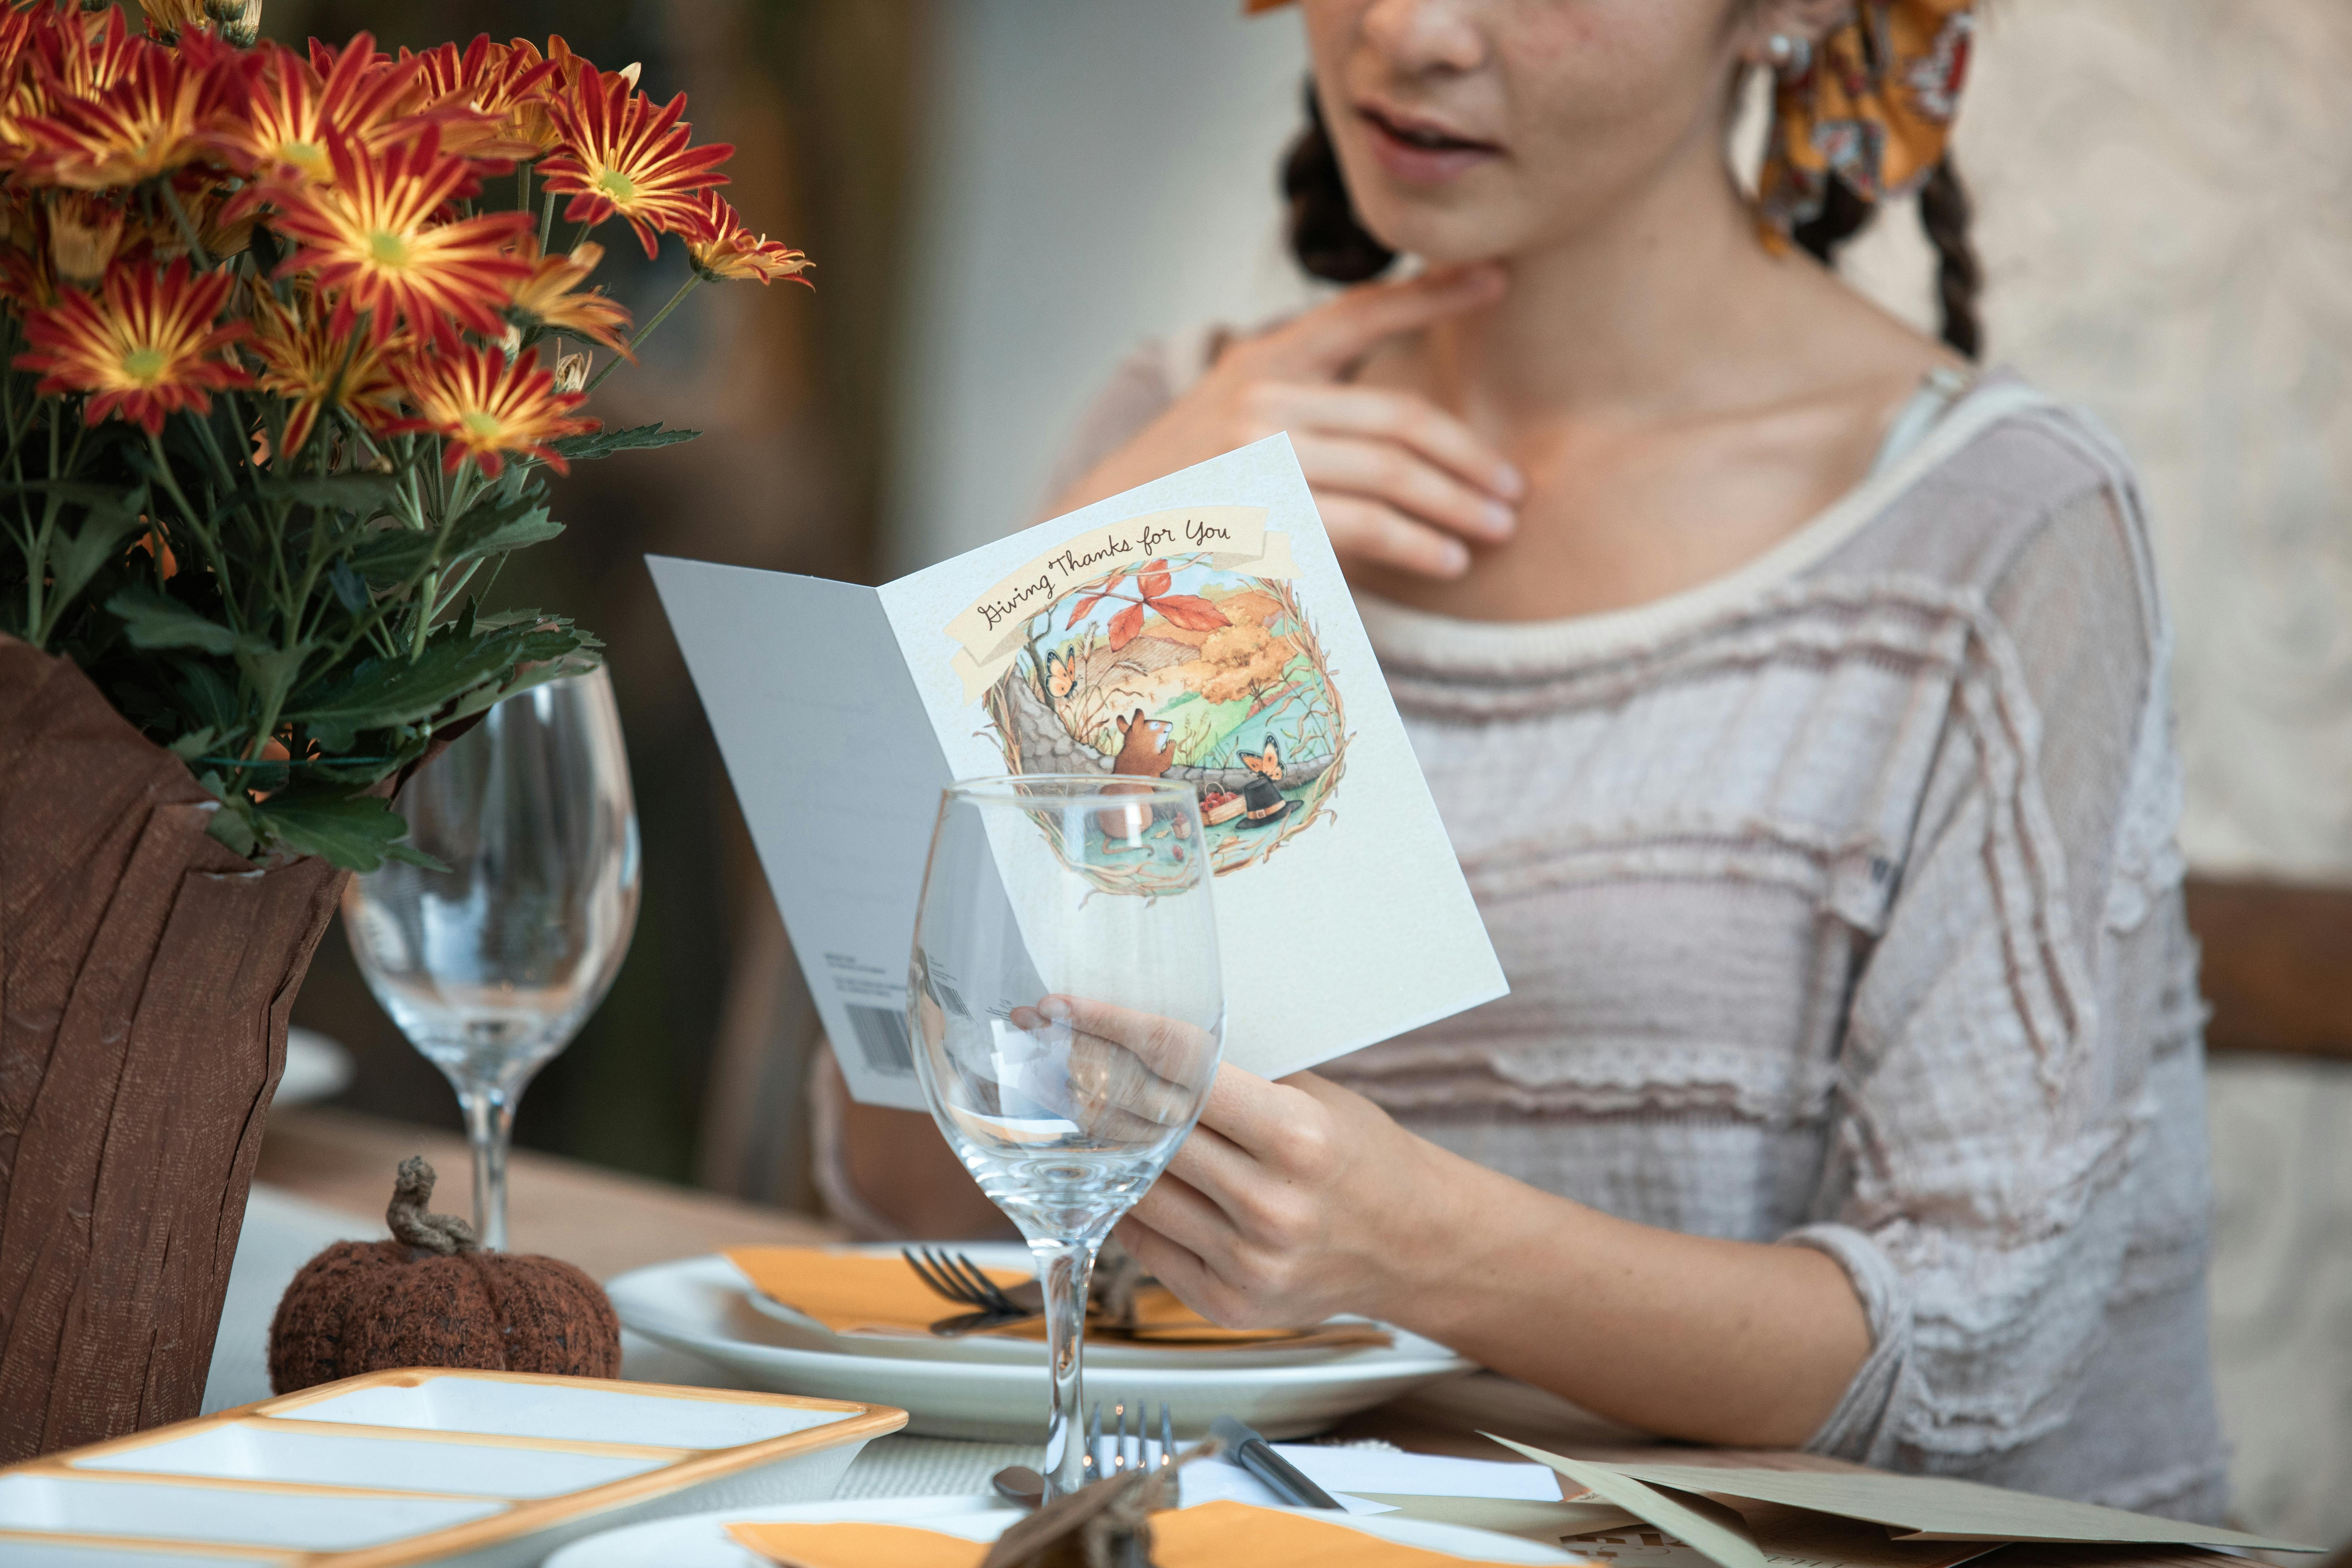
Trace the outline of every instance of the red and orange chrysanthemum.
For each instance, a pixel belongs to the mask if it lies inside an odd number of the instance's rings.
[[[417,65],[416,89],[428,110],[445,116],[444,147],[480,158],[507,160],[537,158],[543,149],[538,138],[523,134],[524,105],[537,105],[559,68],[530,47],[496,44],[485,33],[461,52],[454,43],[446,43],[416,56],[402,50],[401,63]]]
[[[603,260],[602,247],[584,241],[569,255],[541,256],[536,239],[526,236],[520,253],[531,266],[530,276],[515,284],[509,301],[510,311],[524,319],[520,324],[541,326],[599,343],[627,355],[629,351],[622,335],[632,322],[629,313],[599,289],[582,291],[580,288]]]
[[[687,245],[691,264],[698,274],[709,280],[756,279],[765,285],[781,277],[813,287],[803,274],[809,264],[804,252],[750,233],[738,212],[714,191],[706,191],[699,196],[701,237],[691,238]]]
[[[513,248],[532,226],[529,214],[505,212],[445,221],[444,207],[476,188],[478,175],[468,161],[442,153],[436,129],[429,125],[415,142],[369,156],[347,139],[331,138],[331,184],[271,185],[268,194],[280,209],[272,226],[301,247],[281,266],[280,276],[308,272],[335,302],[332,331],[346,331],[363,315],[375,342],[386,342],[404,324],[415,334],[450,341],[454,323],[491,337],[506,328],[500,314],[513,287],[532,270]]]
[[[43,373],[37,394],[89,393],[84,421],[93,426],[113,414],[158,435],[167,415],[184,410],[209,413],[211,391],[250,384],[250,375],[221,353],[248,331],[246,322],[215,323],[233,280],[221,269],[192,277],[185,257],[159,273],[152,263],[132,262],[111,268],[99,295],[62,289],[51,308],[26,310],[23,328],[31,349],[16,359],[16,367]]]
[[[17,159],[20,176],[34,183],[93,190],[131,184],[176,170],[207,154],[215,138],[236,125],[251,77],[249,58],[202,33],[191,33],[174,48],[126,36],[120,50],[106,49],[103,38],[80,49],[62,48],[56,65],[45,58],[35,68],[41,111],[20,118],[17,129],[28,145]],[[120,10],[110,12],[107,33],[121,32]],[[90,84],[77,91],[76,78]]]
[[[563,100],[575,91],[580,79],[596,68],[573,52],[562,36],[550,36],[544,55],[529,40],[518,37],[509,43],[511,69],[527,70],[544,63],[551,68],[535,91],[515,98],[504,128],[508,134],[532,146],[538,157],[556,149],[560,139],[549,106]]]
[[[555,390],[553,372],[541,367],[535,351],[510,361],[500,348],[465,344],[453,353],[416,356],[408,362],[404,382],[417,416],[406,426],[432,431],[444,438],[444,469],[454,472],[469,457],[486,477],[498,478],[509,455],[534,458],[566,474],[569,465],[550,443],[598,429],[599,421],[574,416],[586,396]]]
[[[398,424],[402,387],[392,368],[400,344],[380,345],[367,339],[332,331],[329,315],[310,291],[299,289],[293,306],[282,305],[267,290],[257,295],[254,331],[246,345],[264,364],[258,386],[290,401],[280,448],[282,459],[291,461],[302,449],[319,416],[331,408],[341,408],[371,431],[388,431]]]
[[[372,37],[362,32],[346,48],[331,56],[323,74],[290,49],[268,42],[256,50],[259,64],[245,113],[218,135],[216,145],[224,154],[261,179],[327,181],[333,177],[329,143],[338,136],[372,153],[392,145],[417,131],[404,104],[414,84],[415,66],[399,68],[379,64]]]
[[[557,151],[539,165],[550,192],[573,195],[564,213],[566,220],[593,226],[617,214],[629,221],[649,258],[658,255],[657,234],[667,231],[700,238],[701,210],[697,195],[729,181],[716,167],[733,155],[730,143],[690,146],[690,126],[680,122],[687,102],[683,93],[658,109],[624,75],[583,68],[572,92],[549,105],[559,140]]]

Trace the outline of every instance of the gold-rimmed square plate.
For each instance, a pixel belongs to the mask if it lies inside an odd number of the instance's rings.
[[[903,1410],[842,1400],[495,1372],[413,1368],[350,1379],[0,1470],[0,1559],[25,1568],[192,1568],[245,1563],[276,1568],[396,1568],[430,1562],[492,1568],[534,1563],[557,1546],[585,1534],[683,1511],[828,1499],[865,1442],[905,1425]]]

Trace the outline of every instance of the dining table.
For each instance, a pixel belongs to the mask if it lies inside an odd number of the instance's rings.
[[[383,1237],[383,1206],[397,1163],[416,1153],[433,1163],[450,1195],[462,1191],[471,1155],[459,1134],[329,1107],[305,1106],[275,1110],[261,1151],[205,1391],[206,1414],[268,1397],[267,1332],[278,1297],[303,1262],[332,1241]],[[508,1164],[510,1239],[514,1250],[557,1256],[603,1280],[646,1265],[748,1245],[812,1246],[852,1239],[840,1225],[535,1151],[517,1149]],[[1350,1416],[1318,1441],[1391,1446],[1407,1452],[1487,1459],[1509,1457],[1478,1429],[1496,1429],[1571,1458],[1821,1470],[1863,1468],[1800,1450],[1717,1447],[1666,1443],[1603,1421],[1525,1386],[1482,1372]],[[1043,1433],[1034,1446],[894,1435],[872,1441],[847,1472],[837,1496],[845,1499],[983,1493],[1000,1468],[1040,1462]],[[2008,1548],[1999,1568],[2041,1568],[2043,1563],[2105,1568],[2219,1568],[2224,1560],[2203,1551],[2167,1548]],[[730,1383],[722,1368],[624,1331],[622,1378],[714,1388]]]

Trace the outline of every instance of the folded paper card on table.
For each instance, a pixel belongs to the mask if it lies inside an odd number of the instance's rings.
[[[656,557],[648,563],[720,745],[769,880],[850,1088],[861,1101],[920,1107],[904,1013],[909,942],[940,789],[956,778],[1042,773],[1162,777],[1192,785],[1202,800],[1202,855],[1214,873],[1227,1013],[1226,1059],[1269,1077],[1300,1069],[1504,994],[1505,982],[1286,437],[1276,436],[878,587]],[[1034,1003],[1026,996],[974,1000],[994,1009]]]
[[[1684,1568],[1700,1559],[1725,1568],[1760,1568],[1801,1561],[1818,1568],[1951,1568],[2011,1542],[2052,1548],[2157,1548],[2131,1561],[2228,1562],[2217,1552],[2166,1551],[2183,1547],[2315,1552],[2316,1547],[1954,1479],[1855,1470],[1797,1470],[1579,1461],[1496,1436],[1494,1440],[1559,1472],[1585,1500],[1559,1504],[1564,1527],[1556,1538],[1622,1568]],[[1596,1499],[1655,1528],[1604,1542],[1576,1527]],[[1515,1533],[1526,1533],[1528,1518],[1514,1516]],[[2007,1553],[1999,1561],[2011,1568],[2023,1565]]]

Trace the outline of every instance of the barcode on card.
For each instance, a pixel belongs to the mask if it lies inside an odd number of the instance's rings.
[[[905,1014],[894,1009],[850,1005],[846,1008],[865,1063],[869,1071],[888,1076],[909,1076],[915,1071]]]
[[[961,994],[952,987],[933,974],[930,978],[930,989],[935,993],[945,1010],[959,1017],[970,1019],[971,1015]]]

